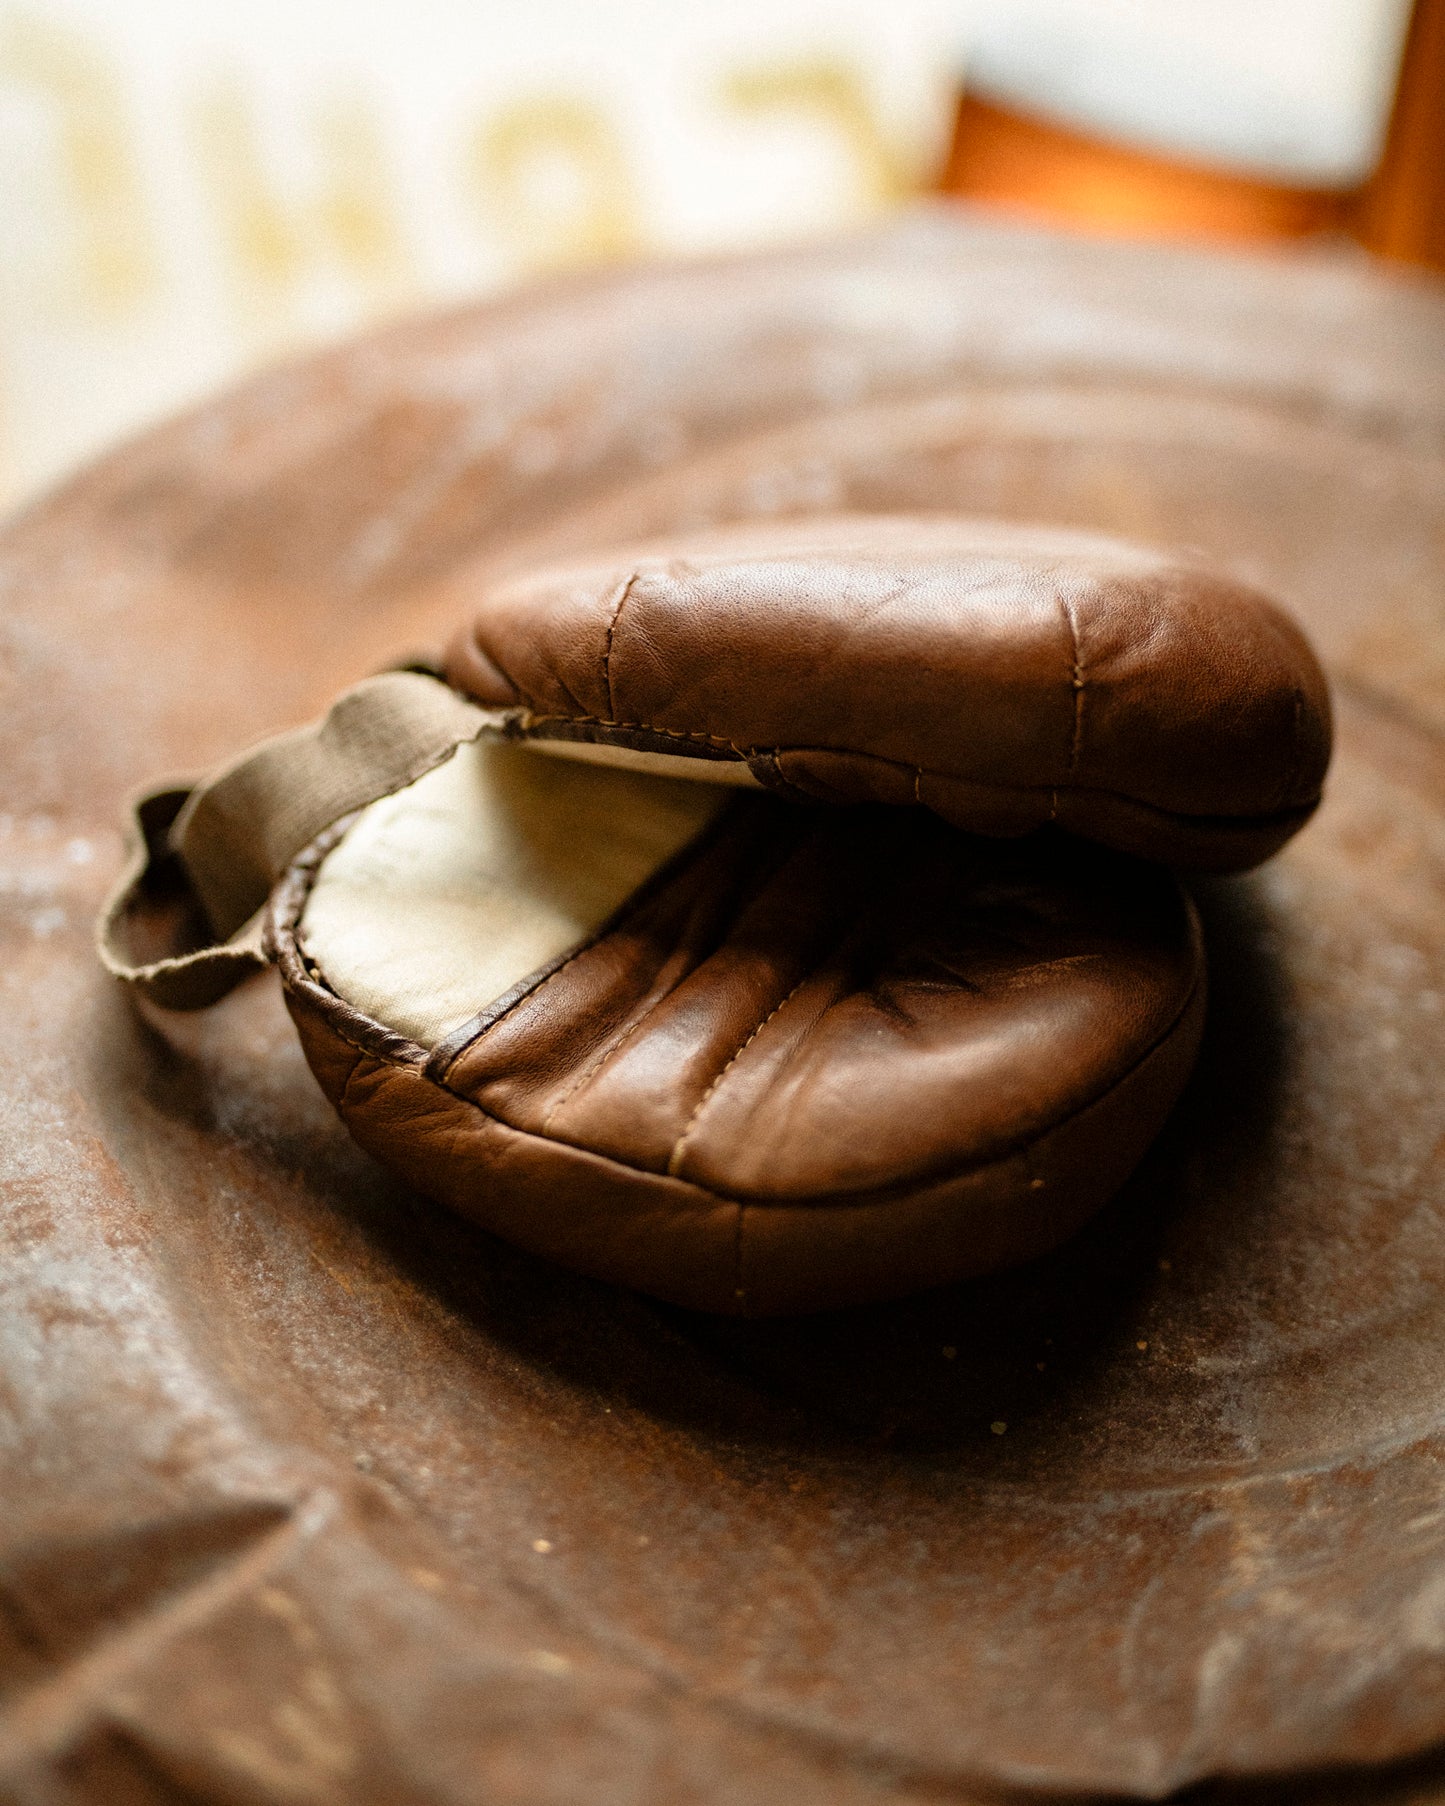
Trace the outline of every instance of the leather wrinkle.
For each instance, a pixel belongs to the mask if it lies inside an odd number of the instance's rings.
[[[527,699],[526,688],[515,679],[500,653],[483,646],[481,642],[480,623],[474,627],[471,635],[472,643],[480,657],[495,668],[511,689],[516,697],[522,699],[522,706],[530,714],[531,704]],[[577,712],[578,720],[589,719],[584,706],[574,694],[559,670],[554,667],[549,674],[566,696],[569,702]]]
[[[447,1072],[475,1045],[478,1039],[513,1013],[571,965],[622,928],[641,911],[692,861],[703,856],[715,840],[721,837],[755,799],[737,796],[640,886],[593,931],[558,960],[530,975],[442,1042],[428,1061],[429,1075],[443,1081]]]
[[[552,723],[651,733],[668,738],[726,747],[744,761],[775,761],[783,755],[803,755],[818,752],[913,772],[915,785],[926,779],[974,784],[978,789],[1000,797],[1057,796],[1060,786],[1010,786],[965,778],[962,774],[924,767],[871,752],[843,746],[782,745],[774,747],[747,747],[724,737],[696,731],[674,729],[647,722],[613,720],[591,715],[568,716],[553,714],[527,716],[523,733],[530,736],[534,728]],[[1226,825],[1247,829],[1268,826],[1317,807],[1317,799],[1251,814],[1226,815],[1172,811],[1136,797],[1126,791],[1099,786],[1067,786],[1071,794],[1122,802],[1154,820],[1184,827]],[[812,800],[826,800],[802,790],[796,781],[785,776],[782,782]],[[1056,819],[1056,809],[1051,809],[1048,819]]]
[[[645,1026],[660,1007],[673,998],[679,986],[697,975],[733,937],[740,919],[753,907],[788,865],[799,858],[819,831],[816,827],[807,834],[791,840],[784,838],[776,856],[739,880],[752,887],[741,896],[736,914],[720,920],[716,934],[706,943],[695,963],[672,985],[659,991],[620,1034],[616,1035],[549,1109],[542,1123],[543,1132],[568,1101],[601,1073],[637,1030]],[[667,876],[680,876],[690,862],[685,848]],[[658,894],[665,886],[661,875],[648,888],[652,895]],[[749,799],[739,799],[733,810],[735,821]],[[593,947],[607,937],[601,932],[593,938]],[[799,981],[799,987],[811,973],[811,967]],[[708,1087],[709,1093],[717,1083],[716,1077]]]
[[[444,1066],[432,1061],[427,1072],[455,1096],[470,1097],[448,1081],[451,1072],[491,1029],[499,1025],[512,1011],[536,996],[546,983],[587,954],[595,952],[663,899],[669,887],[685,877],[690,868],[713,855],[722,841],[744,828],[750,816],[766,826],[768,806],[766,798],[736,797],[710,823],[625,901],[618,911],[544,977],[543,983],[535,984],[509,1002],[507,1009],[490,1016],[461,1046],[450,1046]],[[629,1040],[674,993],[677,984],[661,989],[620,1033],[615,1032],[584,1070],[548,1109],[543,1129],[587,1083],[596,1078]],[[765,886],[799,849],[798,839],[779,835],[780,846],[753,870],[737,873],[735,882]],[[729,933],[730,920],[723,918],[713,936],[705,940],[694,965],[675,982],[681,983],[712,956]],[[522,1133],[536,1134],[489,1112],[495,1120]],[[563,1136],[543,1136],[567,1147],[578,1145]],[[782,817],[774,817],[774,825],[780,825]]]
[[[762,1032],[786,1007],[814,974],[815,968],[809,966],[785,995],[755,1026],[715,1076],[702,1094],[672,1149],[666,1171],[675,1177],[678,1173],[685,1146],[709,1103],[732,1069]]]
[[[681,746],[712,747],[747,761],[763,781],[812,756],[846,800],[882,800],[871,760],[906,771],[913,798],[970,830],[1017,833],[1024,792],[1036,794],[1038,814],[1111,846],[1203,868],[1246,869],[1273,853],[1308,811],[1279,818],[1275,799],[1285,763],[1307,782],[1328,762],[1328,701],[1321,672],[1291,618],[1260,590],[1199,558],[1099,534],[948,518],[843,512],[815,520],[731,523],[645,539],[631,550],[571,559],[463,596],[468,643],[494,640],[528,668],[536,712],[524,731],[546,733],[552,720],[592,739],[633,732]],[[966,712],[948,725],[948,684],[987,685],[1000,660],[1017,681],[1026,719],[1000,729],[1015,762],[1000,766],[983,751],[990,724]],[[550,661],[587,665],[601,608],[613,639],[603,649],[610,714],[559,718]],[[1065,631],[1072,724],[1054,760],[1048,745],[1056,680],[1050,614]],[[845,671],[866,688],[875,653],[883,671],[913,670],[891,701],[886,687],[854,702]],[[809,692],[814,671],[825,679],[789,734],[787,686]],[[1303,738],[1292,748],[1287,723],[1291,689],[1301,693]],[[618,615],[643,610],[628,641],[616,640]],[[1101,705],[1091,666],[1097,661],[1110,672]],[[642,567],[655,575],[645,594],[634,583]],[[808,775],[793,778],[796,788],[822,795]],[[1159,758],[1148,757],[1147,733],[1158,730]],[[1083,787],[1086,751],[1098,781]],[[887,801],[906,800],[890,777]]]
[[[605,1044],[594,1060],[572,1081],[549,1107],[541,1122],[541,1130],[545,1134],[554,1119],[570,1100],[590,1082],[652,1017],[660,1005],[672,993],[660,989],[657,994],[620,1034]]]
[[[557,684],[570,703],[578,712],[579,716],[585,716],[585,707],[573,692],[570,685],[565,681],[561,669],[554,667],[549,674],[553,682]]]
[[[880,910],[883,892],[892,876],[885,860],[875,861],[863,881],[869,891],[865,902],[855,889],[849,893],[853,899],[849,918],[836,924],[836,933],[825,937],[813,956],[804,960],[804,968],[791,988],[767,1011],[716,1074],[699,1099],[671,1151],[666,1171],[674,1175],[678,1173],[684,1148],[725,1079],[764,1031],[808,983],[834,963],[840,963],[843,950],[851,942],[864,942]],[[808,843],[799,843],[769,876],[768,883],[788,864],[802,857]]]
[[[821,801],[836,802],[836,798],[809,791],[782,771],[776,752],[763,754],[758,754],[748,760],[755,775],[759,775],[757,769],[760,764],[766,767],[767,777],[759,779],[773,793],[807,804],[814,804]]]
[[[818,1198],[817,1202],[842,1204],[880,1201],[910,1194],[920,1182],[942,1184],[981,1173],[1012,1160],[1097,1105],[1102,1104],[1165,1044],[1188,1014],[1203,981],[1197,970],[1187,991],[1157,1035],[1105,1089],[1085,1099],[1073,1109],[1042,1126],[1024,1130],[1019,1140],[991,1151],[988,1157],[919,1175],[915,1173],[890,1184],[861,1191],[831,1194]],[[887,886],[897,884],[895,873],[884,872],[885,860],[871,861],[872,895],[860,911],[861,900],[855,896],[853,914],[847,922],[836,924],[834,933],[824,933],[824,942],[807,962],[807,967],[782,1002],[786,1003],[830,962],[836,962],[845,945],[866,943],[870,921],[876,921]],[[518,1125],[450,1082],[448,1077],[426,1072],[422,1075],[499,1127],[534,1142],[577,1149],[615,1169],[649,1177],[657,1177],[656,1169]],[[770,1204],[791,1205],[797,1201],[789,1196],[739,1198],[686,1179],[669,1170],[666,1175],[685,1185],[710,1203],[725,1206],[745,1204],[765,1208]],[[791,859],[798,857],[821,827],[821,823],[804,841],[787,841],[776,857],[769,860],[765,874],[751,874],[750,899],[779,875]],[[975,924],[977,936],[997,942],[1006,951],[1017,950],[1034,964],[1028,943],[1008,934],[986,919]],[[416,1071],[416,1063],[404,1061],[383,1046],[365,1047],[338,1027],[343,1039],[377,1062],[401,1070]],[[352,1009],[329,990],[312,986],[313,995],[325,1006],[329,1019],[336,1008]],[[764,1023],[760,1023],[728,1062],[726,1071],[755,1039]],[[739,798],[735,809],[756,809],[761,799]],[[728,925],[723,925],[713,950],[727,938]],[[782,1007],[779,1003],[764,1018],[770,1021]],[[596,948],[596,939],[578,953]],[[621,1046],[623,1036],[609,1051],[609,1055]],[[709,1095],[716,1089],[716,1078],[709,1084]],[[713,824],[702,839],[722,825]],[[648,1007],[650,1012],[663,998]],[[541,985],[528,994],[535,996]],[[896,834],[899,825],[890,824]]]
[[[1184,999],[1165,1027],[1104,1090],[1086,1099],[1073,1110],[980,1161],[927,1174],[925,1182],[936,1186],[977,1176],[1011,1164],[1093,1110],[1107,1104],[1169,1041],[1187,1017],[1201,990],[1202,977],[1196,974]],[[658,1175],[655,1171],[592,1149],[584,1149],[515,1125],[485,1106],[478,1099],[440,1081],[426,1079],[506,1133],[553,1148],[565,1148],[615,1170],[652,1179],[670,1177],[706,1203],[741,1209],[796,1208],[799,1201],[790,1197],[735,1197],[676,1175]],[[882,1203],[916,1192],[920,1177],[911,1174],[906,1180],[864,1191],[831,1194],[808,1201],[811,1206],[843,1209]],[[403,1074],[417,1070],[369,1049],[361,1049],[368,1057]],[[333,994],[321,991],[318,998],[328,1009],[328,1027]],[[353,1047],[358,1044],[341,1034]]]
[[[622,611],[634,586],[640,579],[643,573],[639,566],[619,584],[616,600],[611,609],[603,649],[601,669],[602,685],[608,699],[609,713],[615,717],[618,713],[613,684],[611,667],[614,639]]]
[[[338,1108],[343,1109],[350,1103],[351,1089],[364,1060],[368,1057],[364,1050],[356,1048],[356,1058],[352,1063],[346,1079],[342,1085],[338,1098]]]
[[[647,722],[614,719],[587,713],[574,716],[547,714],[529,714],[524,725],[526,730],[552,724],[587,725],[623,731],[645,732],[668,738],[725,747],[732,751],[741,759],[748,759],[764,749],[748,749],[729,738],[700,731],[670,728]]]
[[[844,964],[844,948],[852,941],[865,944],[880,912],[883,890],[889,881],[880,862],[874,869],[871,898],[854,919],[845,923],[831,945],[825,945],[806,965],[796,984],[764,1016],[715,1076],[695,1105],[668,1158],[667,1171],[678,1176],[688,1142],[728,1075],[772,1021],[777,1019],[809,981],[827,970],[830,964]],[[879,995],[875,988],[868,986],[875,1007],[896,1014],[896,1006]],[[967,990],[976,991],[980,989],[966,979],[960,983]],[[857,983],[848,994],[866,987]],[[743,1228],[739,1218],[739,1238]],[[742,1257],[739,1247],[739,1269]]]

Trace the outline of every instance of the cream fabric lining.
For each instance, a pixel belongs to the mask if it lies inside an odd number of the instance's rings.
[[[536,739],[525,742],[531,750],[574,761],[682,779],[691,782],[743,788],[763,788],[742,759],[707,759],[689,755],[662,754],[604,742]]]
[[[319,869],[300,924],[306,951],[336,992],[368,1016],[430,1048],[520,981],[582,941],[719,812],[727,797],[719,782],[652,774],[660,763],[729,772],[747,767],[640,753],[650,768],[535,756],[542,746],[483,740],[468,745],[405,790],[367,806]]]

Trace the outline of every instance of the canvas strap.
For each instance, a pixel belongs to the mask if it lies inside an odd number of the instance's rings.
[[[192,788],[168,787],[142,795],[135,806],[131,857],[99,920],[99,955],[107,969],[133,991],[170,1010],[206,1008],[267,962],[262,940],[264,906],[276,881],[297,855],[334,823],[363,806],[406,787],[485,732],[504,732],[511,714],[472,703],[438,679],[412,670],[371,677],[343,694],[320,722],[268,739]]]

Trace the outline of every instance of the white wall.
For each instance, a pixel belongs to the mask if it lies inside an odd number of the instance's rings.
[[[1361,181],[1376,164],[1411,0],[979,0],[970,52],[975,81],[1001,99],[1020,101],[1062,123],[1160,151],[1308,186],[1349,187]]]
[[[604,257],[747,244],[844,228],[887,206],[940,162],[965,53],[981,81],[1031,108],[1126,138],[1311,180],[1346,179],[1369,163],[1377,142],[1408,0],[732,0],[704,6],[697,0],[0,0],[0,506],[28,495],[116,437],[272,356],[429,301],[493,288],[551,267]]]
[[[839,228],[869,216],[936,159],[949,114],[959,28],[955,0],[731,0],[720,8],[657,0],[0,0],[0,499],[29,492],[108,440],[266,357],[425,301],[491,288],[552,266],[615,255],[749,243]]]

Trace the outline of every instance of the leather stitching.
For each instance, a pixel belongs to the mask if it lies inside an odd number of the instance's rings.
[[[575,961],[596,948],[634,919],[653,899],[674,874],[723,833],[729,821],[734,819],[732,810],[726,807],[659,867],[607,918],[583,941],[533,983],[525,981],[522,991],[494,1015],[482,1012],[479,1024],[468,1038],[460,1040],[461,1028],[448,1040],[453,1043],[439,1072],[435,1067],[437,1049],[428,1062],[428,1075],[441,1079],[486,1034],[519,1007],[535,997]],[[565,1097],[548,1111],[548,1119],[566,1101]],[[621,1045],[625,1035],[613,1044],[612,1051]],[[477,1018],[461,1027],[470,1028]],[[644,1015],[634,1027],[646,1020]]]
[[[647,1023],[662,1003],[675,994],[675,989],[670,987],[666,990],[660,992],[623,1032],[620,1036],[616,1037],[587,1067],[579,1078],[569,1085],[563,1094],[548,1110],[541,1123],[537,1132],[543,1136],[547,1136],[551,1123],[562,1108],[573,1096],[579,1090],[602,1069],[636,1031]],[[623,916],[613,919],[612,923],[604,926],[604,930],[599,930],[594,940],[594,944],[602,939],[611,929],[621,925],[633,912],[633,906],[630,901],[625,907],[625,912]],[[638,898],[638,905],[640,908],[642,899]],[[804,981],[800,978],[799,985]],[[694,1111],[694,1118],[698,1112]],[[784,859],[788,856],[785,852]],[[719,1081],[715,1080],[714,1085]],[[537,989],[541,988],[540,984]]]
[[[614,636],[622,610],[634,585],[642,575],[641,570],[635,570],[620,586],[616,601],[613,607],[606,632],[601,669],[602,684],[607,696],[610,714],[616,715],[616,702],[612,687],[610,667]]]
[[[758,779],[781,794],[793,796],[809,803],[821,802],[835,806],[840,800],[839,794],[815,774],[805,770],[795,777],[783,771],[778,755],[775,751],[751,758],[750,763],[756,776],[758,764],[765,764],[771,775],[770,780]]]
[[[815,792],[804,790],[798,780],[782,774],[777,762],[778,751],[802,755],[814,750],[915,772],[915,786],[927,779],[946,783],[972,783],[981,792],[1012,797],[1049,796],[1048,820],[1056,819],[1061,786],[1009,785],[965,779],[956,773],[915,766],[877,754],[850,748],[797,746],[779,749],[750,748],[721,736],[663,727],[651,723],[608,720],[598,716],[528,715],[522,724],[523,738],[534,728],[548,724],[587,725],[657,734],[664,737],[725,747],[749,764],[766,759],[782,778],[778,789],[787,789],[810,800],[818,800]],[[1172,826],[1235,829],[1271,825],[1280,818],[1309,813],[1316,803],[1305,802],[1259,811],[1244,811],[1223,815],[1197,815],[1168,808],[1125,791],[1094,785],[1069,787],[1078,795],[1118,800]],[[1071,767],[1081,748],[1087,674],[1079,666]]]
[[[837,1200],[839,1206],[880,1202],[897,1193],[916,1191],[920,1185],[937,1185],[1016,1162],[1027,1164],[1029,1155],[1036,1157],[1054,1134],[1108,1100],[1172,1040],[1185,1021],[1203,986],[1198,975],[1172,1020],[1144,1052],[1103,1091],[1020,1146],[974,1164],[936,1174],[927,1174],[871,1193],[847,1194]],[[552,1150],[588,1153],[588,1157],[644,1177],[658,1177],[654,1171],[545,1137],[506,1121],[472,1097],[453,1089],[444,1079],[427,1077],[423,1079],[508,1134],[539,1143]],[[360,1045],[335,1019],[337,998],[315,983],[288,981],[303,996],[309,992],[328,1032],[379,1064],[400,1072],[412,1069],[394,1057]],[[710,1190],[693,1180],[680,1182],[710,1202],[739,1208],[766,1208],[771,1202],[785,1207],[797,1201],[788,1199],[739,1200]],[[342,1091],[345,1096],[355,1075],[355,1066]]]
[[[610,1043],[548,1109],[539,1126],[539,1133],[546,1135],[556,1115],[610,1060],[625,1044],[632,1035],[648,1021],[670,991],[659,993],[625,1030]]]
[[[602,936],[604,930],[599,930],[579,945],[533,988],[525,992],[503,1011],[487,1024],[488,1029],[495,1027],[524,1003],[534,999],[555,979],[568,969],[572,963],[591,950]],[[454,1058],[460,1058],[464,1048]]]
[[[706,1107],[732,1068],[767,1026],[787,1005],[807,981],[811,973],[806,971],[792,988],[756,1026],[719,1072],[700,1098],[672,1150],[666,1170],[670,1176],[677,1176],[685,1145],[695,1129]]]
[[[1093,1098],[1039,1131],[1022,1144],[975,1163],[915,1177],[869,1192],[839,1195],[826,1201],[842,1206],[883,1202],[896,1195],[906,1195],[923,1187],[948,1183],[1018,1162],[1026,1172],[1038,1170],[1037,1155],[1056,1133],[1106,1102],[1156,1054],[1162,1051],[1183,1025],[1202,988],[1197,978],[1179,1009],[1161,1034],[1122,1074]],[[429,1081],[500,1129],[526,1140],[538,1142],[551,1151],[583,1153],[590,1159],[642,1177],[656,1178],[660,1175],[651,1169],[545,1137],[506,1121],[478,1101],[439,1081]],[[758,1198],[743,1201],[712,1190],[690,1179],[678,1182],[710,1202],[742,1208],[792,1207],[799,1201],[788,1198]],[[341,1032],[328,1022],[332,1032]]]
[[[358,1047],[356,1043],[343,1035],[340,1037],[356,1050],[357,1056],[351,1066],[338,1098],[336,1108],[343,1113],[349,1104],[351,1088],[363,1062],[368,1056],[365,1050]]]
[[[534,998],[575,961],[594,948],[606,934],[621,924],[634,905],[639,906],[646,900],[641,893],[651,887],[645,886],[627,900],[622,911],[610,918],[590,936],[576,947],[536,985],[525,991],[498,1016],[487,1024],[488,1029],[503,1020],[522,1004]],[[321,855],[304,870],[304,882],[289,914],[291,919],[280,927],[294,943],[304,972],[310,963],[304,949],[300,921],[319,872],[323,856],[342,835],[333,832],[319,838],[314,849]],[[341,1001],[324,980],[324,974],[317,968],[314,976],[306,972],[305,985],[326,1000],[329,1007],[334,1001]],[[341,1039],[361,1054],[373,1058],[382,1057],[347,1033],[341,1025],[329,1021],[328,1026]],[[468,1048],[463,1046],[447,1064],[454,1064]],[[424,1055],[428,1052],[417,1043],[417,1052]],[[354,1068],[347,1081],[348,1087],[355,1074]]]
[[[744,760],[752,756],[750,750],[723,736],[709,734],[699,731],[679,730],[641,721],[624,721],[592,715],[533,714],[529,713],[522,724],[524,732],[529,732],[535,727],[558,723],[570,725],[596,725],[606,728],[646,732],[669,738],[726,747]]]

